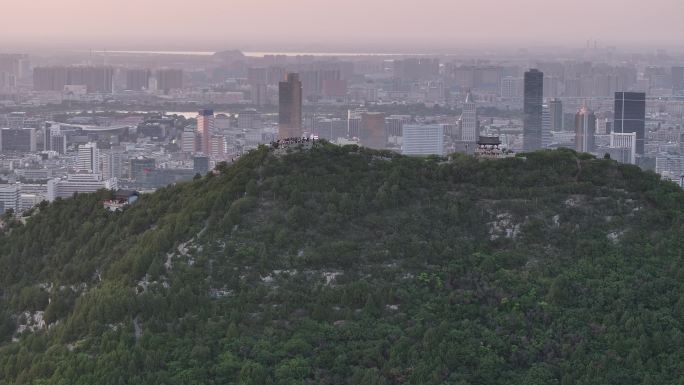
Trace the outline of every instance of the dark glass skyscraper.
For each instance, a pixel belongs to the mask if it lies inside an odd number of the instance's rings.
[[[533,151],[542,148],[542,116],[543,110],[542,106],[543,100],[543,72],[536,69],[532,69],[524,73],[524,116],[523,139],[523,151]]]
[[[680,95],[684,94],[684,67],[680,66],[675,66],[671,68],[672,87],[674,95]]]
[[[302,136],[302,83],[299,78],[299,75],[295,73],[289,73],[286,80],[279,83],[279,138],[298,137]]]
[[[550,115],[551,123],[551,131],[562,131],[564,126],[562,121],[564,120],[562,102],[558,99],[554,99],[549,102]]]
[[[615,97],[614,120],[613,131],[617,133],[636,133],[636,153],[643,155],[644,151],[645,117],[645,93],[639,92],[616,92]]]

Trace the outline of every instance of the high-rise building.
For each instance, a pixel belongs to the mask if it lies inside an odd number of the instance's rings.
[[[320,139],[325,139],[333,142],[339,138],[343,138],[347,137],[348,121],[337,118],[320,118],[314,118],[313,127],[313,134]]]
[[[394,73],[395,76],[408,81],[413,81],[421,79],[428,79],[439,74],[440,63],[438,58],[406,58],[401,60],[397,60],[393,61]]]
[[[367,113],[367,109],[357,109],[353,110],[347,110],[347,123],[348,127],[347,134],[349,138],[359,138],[361,130],[361,116],[363,113]]]
[[[35,91],[52,91],[63,92],[66,85],[81,86],[86,86],[87,93],[111,93],[113,88],[114,69],[112,67],[98,66],[54,66],[50,67],[36,67],[33,71],[33,85]]]
[[[291,73],[287,75],[287,80],[279,83],[278,90],[278,136],[285,138],[298,137],[302,135],[302,83],[299,79],[299,74]]]
[[[203,109],[198,112],[197,121],[197,133],[198,143],[196,143],[196,150],[207,155],[211,155],[211,137],[214,130],[214,114],[213,110],[207,109]]]
[[[156,159],[152,158],[141,156],[130,160],[130,179],[135,180],[140,180],[144,178],[149,173],[156,169]]]
[[[489,92],[503,90],[502,83],[504,78],[503,75],[503,68],[498,66],[482,65],[478,65],[476,66],[464,66],[454,67],[451,71],[456,85],[463,89],[471,89],[471,88],[488,91]],[[510,84],[510,83],[507,84],[507,88]]]
[[[49,148],[47,150],[56,152],[61,155],[66,154],[67,150],[67,141],[66,137],[63,133],[58,131],[56,132],[53,131],[50,136]]]
[[[412,120],[410,115],[392,115],[387,117],[385,121],[387,134],[389,136],[393,136],[398,137],[402,136],[402,131],[403,125],[408,123]]]
[[[113,83],[114,69],[111,67],[79,67],[70,67],[68,72],[69,76],[69,85],[85,85],[88,93],[111,93],[113,89]]]
[[[461,120],[461,140],[465,142],[476,142],[478,138],[478,127],[476,105],[470,91],[468,91],[463,106]]]
[[[684,179],[684,156],[677,154],[660,153],[656,156],[655,163],[655,172],[668,179],[677,182],[681,186]]]
[[[643,155],[644,151],[645,125],[645,117],[646,95],[642,92],[615,92],[615,103],[613,131],[617,133],[636,133],[636,154]]]
[[[102,176],[104,179],[119,178],[126,176],[125,168],[124,165],[127,158],[124,153],[110,151],[105,153],[101,153],[101,162]]]
[[[20,189],[16,186],[6,186],[0,187],[0,213],[4,213],[9,210],[12,210],[15,214],[18,212],[20,204]]]
[[[36,152],[36,144],[35,129],[31,128],[13,129],[15,128],[4,128],[0,130],[0,140],[2,152]]]
[[[543,92],[543,73],[536,69],[532,69],[524,73],[524,109],[523,146],[523,151],[533,151],[542,148],[542,114]]]
[[[33,89],[36,91],[58,91],[60,92],[64,90],[64,86],[68,84],[67,77],[67,71],[66,67],[35,67],[33,70]]]
[[[613,158],[624,163],[636,164],[636,133],[620,133],[612,132],[610,135],[610,149],[620,151],[614,151],[614,154],[618,156]],[[611,154],[611,158],[615,155]]]
[[[200,155],[193,157],[193,170],[195,174],[199,174],[202,175],[206,174],[209,170],[210,168],[210,164],[209,157],[203,155]]]
[[[562,101],[558,99],[553,99],[548,102],[551,122],[551,131],[562,131],[564,127],[563,123],[564,121]]]
[[[226,137],[221,135],[213,135],[210,140],[210,151],[209,155],[214,159],[225,159],[226,155],[228,152],[228,143]]]
[[[402,155],[444,155],[444,135],[443,126],[438,124],[428,125],[422,125],[404,124],[403,129]]]
[[[522,88],[521,83],[522,85],[522,79],[518,77],[506,76],[501,81],[501,91],[500,91],[502,98],[518,98],[522,96]]]
[[[288,73],[286,81],[279,82],[279,138],[298,137],[302,136],[302,84],[297,73]]]
[[[28,70],[30,66],[29,56],[25,54],[14,54],[4,53],[0,55],[0,73],[5,73],[13,78],[18,79],[31,75]]]
[[[149,89],[151,73],[150,69],[126,69],[126,90],[137,91]]]
[[[349,138],[356,138],[358,139],[360,134],[361,128],[361,117],[359,116],[352,116],[348,118],[347,123],[348,128],[347,130],[347,134]]]
[[[13,75],[9,73],[0,71],[0,92],[8,93],[12,93],[16,91],[17,83],[17,78]]]
[[[60,154],[66,154],[66,146],[67,142],[66,137],[61,130],[61,125],[56,123],[50,122],[45,122],[43,130],[43,150],[48,151],[54,151]]]
[[[87,171],[91,173],[100,173],[100,158],[99,151],[97,147],[96,143],[90,142],[83,145],[79,146],[78,151],[78,169],[81,170]]]
[[[165,93],[175,90],[183,89],[183,71],[180,69],[165,68],[163,69],[159,69],[155,71],[156,89]]]
[[[25,112],[13,112],[2,116],[4,121],[0,121],[0,124],[3,124],[2,128],[19,129],[29,127],[26,125],[27,119]]]
[[[671,69],[671,76],[673,95],[680,95],[684,94],[684,67],[680,66],[673,66]]]
[[[101,174],[93,173],[95,174],[69,174],[66,180],[62,179],[52,179],[47,182],[47,197],[48,201],[53,201],[58,198],[67,198],[71,197],[76,193],[91,193],[104,188],[105,189],[116,190],[118,187],[118,180],[115,178],[103,180]]]
[[[252,92],[251,96],[252,104],[259,106],[264,106],[269,104],[269,97],[268,86],[265,84],[257,84],[252,86]]]
[[[248,109],[241,111],[238,115],[237,120],[237,124],[239,129],[244,129],[249,130],[253,129],[262,128],[261,117],[257,111],[253,109]]]
[[[247,70],[247,83],[253,87],[257,85],[264,85],[268,84],[268,68],[264,67],[249,67]]]
[[[232,125],[232,119],[229,115],[225,114],[217,114],[215,117],[214,124],[214,128],[219,132],[223,132],[231,129]]]
[[[554,98],[559,95],[558,86],[559,82],[557,78],[552,76],[545,76],[544,78],[543,91],[544,97],[550,98]]]
[[[550,108],[548,104],[543,104],[542,107],[542,148],[547,148],[551,145],[553,140],[553,136],[551,130],[552,123],[551,116]]]
[[[46,122],[43,128],[43,150],[46,151],[50,151],[51,149],[51,137],[53,132],[52,123],[48,122]],[[54,130],[57,131],[57,125]]]
[[[575,119],[575,146],[577,151],[582,152],[590,152],[594,151],[595,144],[596,122],[596,116],[594,112],[583,106],[576,114]]]
[[[197,144],[197,135],[194,129],[190,128],[186,128],[183,132],[181,136],[181,151],[187,153],[192,153],[196,152]]]
[[[387,136],[385,128],[385,117],[384,113],[367,113],[369,112],[361,114],[360,140],[362,145],[366,147],[378,149],[384,149],[387,144]]]

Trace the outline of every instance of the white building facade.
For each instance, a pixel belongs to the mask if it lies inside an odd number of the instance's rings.
[[[402,154],[407,155],[444,155],[444,131],[443,126],[438,124],[428,125],[415,125],[405,124],[403,130]]]

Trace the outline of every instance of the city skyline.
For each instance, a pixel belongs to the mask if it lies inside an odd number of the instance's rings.
[[[164,47],[169,49],[216,50],[227,48],[256,49],[309,49],[314,51],[349,50],[370,51],[375,50],[442,51],[460,48],[505,46],[514,43],[516,47],[547,45],[579,47],[596,42],[605,45],[664,47],[677,47],[677,37],[684,32],[684,27],[676,16],[684,12],[684,3],[674,0],[655,0],[646,4],[642,2],[609,0],[597,4],[588,0],[578,0],[570,4],[551,7],[541,0],[458,2],[427,0],[421,5],[425,15],[416,15],[413,2],[381,0],[366,2],[360,0],[334,1],[297,0],[286,2],[268,0],[223,2],[218,0],[199,0],[190,8],[180,0],[152,0],[141,3],[130,0],[100,0],[95,3],[84,0],[66,0],[58,2],[42,0],[31,3],[12,1],[4,6],[6,14],[31,15],[31,28],[26,28],[24,17],[8,18],[0,28],[0,44],[10,47],[59,48],[86,49],[90,48],[125,49]],[[620,18],[612,17],[611,10],[620,7]],[[577,19],[583,19],[583,28],[578,30],[575,23]],[[202,18],[192,16],[199,10],[203,10]],[[257,21],[261,28],[253,28]]]

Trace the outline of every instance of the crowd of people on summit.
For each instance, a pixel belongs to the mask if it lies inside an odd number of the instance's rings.
[[[316,141],[316,139],[307,137],[291,137],[287,138],[279,139],[270,143],[270,146],[275,149],[276,149],[282,146],[286,146],[296,144],[312,143]]]

